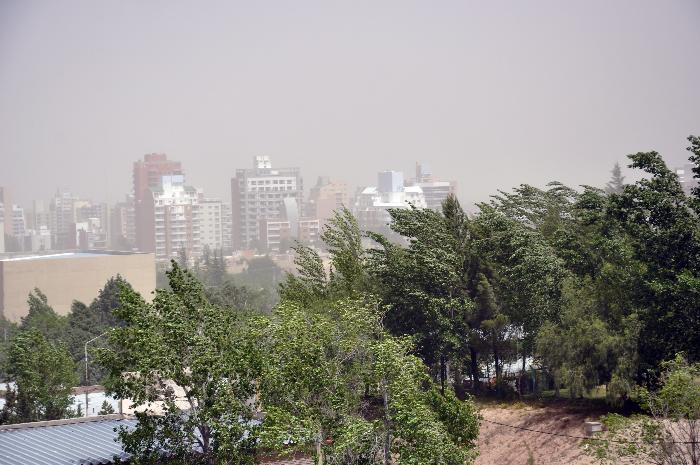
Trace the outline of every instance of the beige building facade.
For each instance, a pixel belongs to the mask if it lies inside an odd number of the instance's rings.
[[[74,299],[89,305],[110,278],[120,275],[134,287],[145,299],[150,301],[156,285],[155,259],[153,253],[110,252],[82,252],[29,256],[0,259],[0,315],[13,322],[19,322],[28,312],[27,297],[34,288],[38,288],[48,297],[48,302],[59,315],[69,314]]]

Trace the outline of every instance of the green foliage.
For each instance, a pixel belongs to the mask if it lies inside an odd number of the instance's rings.
[[[120,431],[125,450],[145,463],[155,463],[164,452],[174,460],[189,463],[219,463],[225,459],[247,464],[252,460],[253,434],[249,434],[253,428],[249,423],[255,407],[250,401],[255,393],[255,380],[259,372],[256,341],[252,340],[244,321],[240,321],[235,313],[211,304],[206,298],[202,285],[188,272],[174,262],[168,274],[170,290],[158,290],[153,303],[148,303],[132,289],[124,287],[121,294],[121,304],[115,313],[125,325],[115,328],[109,335],[110,347],[99,350],[99,359],[108,372],[106,387],[119,399],[130,399],[138,410],[139,423],[135,431]],[[151,415],[158,410],[163,415]]]
[[[639,325],[635,315],[625,319],[619,328],[612,327],[604,318],[588,286],[577,287],[570,279],[565,288],[563,304],[564,308],[559,322],[546,322],[538,332],[536,352],[543,364],[553,375],[558,394],[559,385],[563,384],[568,390],[571,397],[579,397],[602,384],[608,385],[609,401],[616,402],[629,397],[634,387],[634,383]]]
[[[604,464],[614,464],[626,460],[635,463],[651,463],[668,465],[700,463],[700,449],[696,446],[700,441],[700,364],[689,362],[679,353],[674,359],[662,363],[661,386],[656,392],[640,388],[637,394],[650,415],[637,415],[627,418],[617,414],[609,414],[602,418],[607,430],[595,441],[588,441],[584,446],[585,450]]]
[[[318,309],[303,309],[295,302],[282,302],[270,320],[261,322],[258,331],[265,341],[266,362],[260,384],[261,400],[266,416],[261,433],[262,444],[273,449],[282,449],[291,440],[292,449],[306,450],[313,448],[318,463],[386,463],[387,457],[398,457],[398,464],[462,464],[474,457],[473,449],[478,427],[475,411],[471,403],[459,401],[451,392],[444,396],[432,385],[421,360],[409,354],[410,342],[389,336],[381,327],[381,315],[373,305],[368,305],[361,300],[340,299]]]
[[[26,329],[15,336],[9,351],[7,365],[8,381],[16,382],[16,388],[8,390],[7,402],[1,415],[3,422],[8,423],[61,419],[68,415],[71,402],[71,389],[77,381],[75,374],[75,366],[68,352],[62,345],[48,341],[38,329]]]
[[[115,413],[114,409],[110,403],[105,400],[102,404],[101,407],[100,412],[99,410],[98,415],[106,415],[113,414]]]
[[[20,330],[37,329],[48,341],[57,342],[63,340],[66,331],[67,323],[66,318],[58,315],[48,303],[47,297],[39,289],[35,289],[29,294],[28,301],[28,314],[21,319]]]

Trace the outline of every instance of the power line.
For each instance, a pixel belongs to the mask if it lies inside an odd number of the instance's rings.
[[[530,428],[512,425],[507,424],[482,418],[481,420],[490,423],[515,429],[549,435],[577,439],[604,441],[627,444],[646,444],[641,442],[634,441],[601,438],[595,437],[579,436],[562,433],[544,431]],[[698,444],[700,441],[670,441],[667,443],[678,444]]]

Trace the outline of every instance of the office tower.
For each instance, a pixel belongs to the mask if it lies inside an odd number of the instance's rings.
[[[254,161],[254,167],[250,169],[237,169],[235,177],[231,178],[232,212],[232,245],[234,249],[245,249],[255,245],[259,238],[259,222],[264,219],[274,219],[279,217],[283,210],[284,199],[289,198],[296,200],[297,205],[301,205],[303,193],[303,186],[299,168],[288,168],[274,169],[268,156],[255,156]]]
[[[180,162],[168,160],[166,154],[145,154],[143,160],[136,161],[133,166],[133,194],[135,221],[135,243],[137,248],[142,251],[149,252],[155,252],[155,223],[152,215],[153,207],[152,203],[153,199],[153,191],[161,190],[162,176],[183,175]]]

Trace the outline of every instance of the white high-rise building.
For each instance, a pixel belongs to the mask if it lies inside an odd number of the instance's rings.
[[[200,240],[202,247],[208,247],[213,250],[220,249],[230,251],[230,238],[231,224],[230,207],[218,199],[200,199],[200,211],[199,215],[200,221]]]
[[[184,185],[184,175],[170,175],[162,177],[161,188],[152,188],[153,196],[152,208],[149,201],[148,207],[153,209],[155,228],[155,255],[157,260],[167,260],[178,257],[183,250],[189,259],[198,259],[201,253],[200,228],[200,208],[199,199],[201,195],[195,188]]]
[[[254,169],[236,169],[236,176],[232,178],[231,183],[232,202],[231,206],[232,222],[232,246],[237,249],[250,248],[259,238],[259,224],[261,220],[279,218],[284,209],[284,199],[289,198],[295,199],[298,205],[302,205],[303,186],[299,168],[289,168],[273,169],[269,157],[265,156],[254,157]]]

